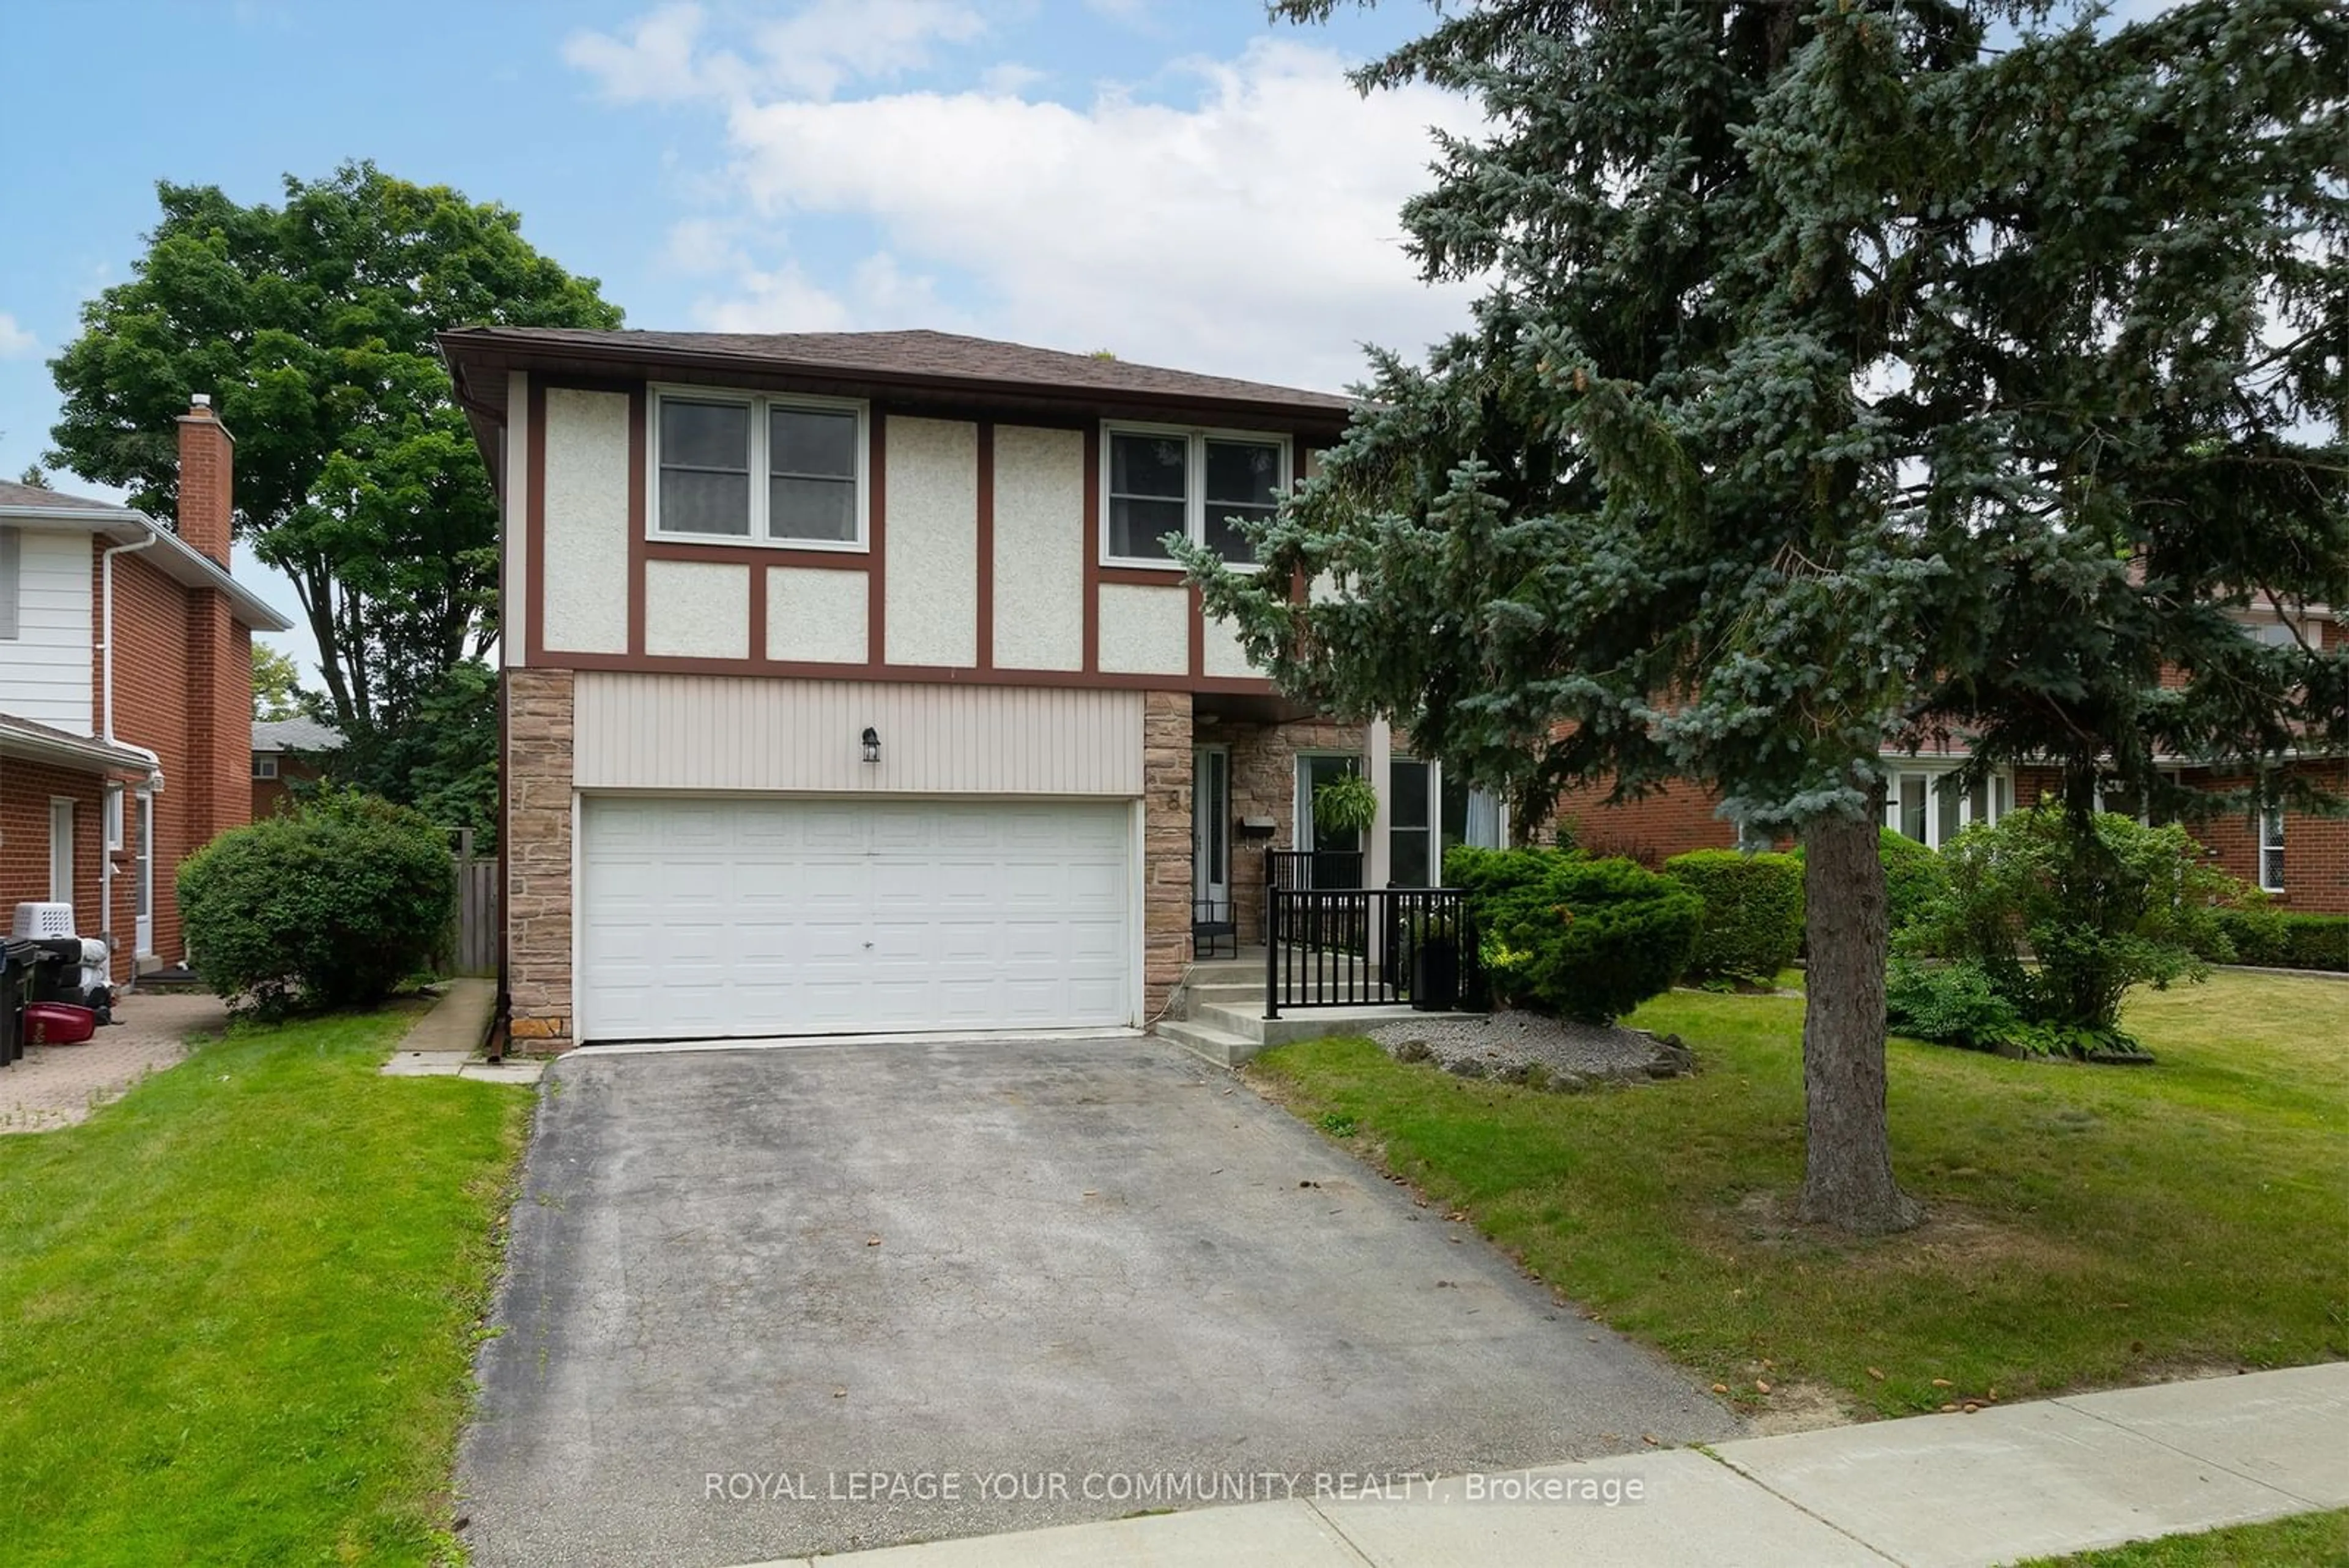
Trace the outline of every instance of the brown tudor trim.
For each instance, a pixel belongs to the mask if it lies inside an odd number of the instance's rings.
[[[993,668],[994,573],[994,449],[995,423],[990,419],[977,421],[976,452],[977,480],[976,510],[977,628],[975,661],[980,670]]]
[[[1109,566],[1097,567],[1098,581],[1110,585],[1164,587],[1181,587],[1186,585],[1182,567],[1171,565],[1163,568]]]
[[[1203,596],[1198,587],[1194,585],[1189,587],[1187,597],[1188,669],[1189,679],[1195,683],[1205,678],[1204,660],[1204,617]]]
[[[867,546],[869,567],[867,577],[867,662],[876,667],[886,663],[885,613],[886,413],[876,403],[869,408],[868,495],[869,508]]]
[[[1100,424],[1095,422],[1086,425],[1083,431],[1083,493],[1082,503],[1083,594],[1081,673],[1098,672],[1100,596],[1102,569],[1100,563],[1102,522],[1100,498],[1102,453]]]
[[[1204,675],[1204,626],[1197,592],[1191,589],[1187,672],[1103,672],[1099,668],[1100,589],[1104,583],[1157,587],[1185,586],[1178,570],[1101,566],[1101,446],[1099,422],[1084,423],[1083,545],[1084,549],[1083,667],[1074,671],[996,668],[992,659],[993,521],[993,434],[999,421],[979,420],[979,621],[978,667],[893,666],[887,662],[885,639],[886,414],[876,406],[870,410],[868,539],[865,554],[647,538],[650,390],[647,385],[532,374],[527,385],[528,431],[523,455],[529,490],[523,521],[528,569],[526,668],[1067,689],[1188,690],[1203,694],[1264,695],[1273,691],[1268,680]],[[630,397],[629,647],[626,655],[547,649],[544,638],[545,392],[549,388],[626,394]],[[729,660],[644,653],[647,561],[678,560],[740,565],[749,572],[750,657]],[[865,572],[868,590],[868,647],[864,661],[781,661],[766,659],[765,569],[771,566]]]
[[[749,566],[864,571],[872,564],[864,553],[741,544],[698,544],[678,537],[652,539],[647,543],[646,555],[652,560],[719,563]]]
[[[768,596],[769,572],[764,568],[754,566],[750,568],[747,598],[747,629],[746,647],[750,659],[755,663],[764,663],[767,653]]]
[[[628,574],[626,648],[631,654],[641,654],[646,647],[646,562],[647,557],[648,433],[648,388],[639,382],[629,389],[628,459]],[[750,651],[759,651],[755,640]]]
[[[527,663],[543,663],[546,658],[544,636],[544,563],[545,386],[541,378],[533,373],[528,377],[526,397],[527,432],[525,463],[527,487],[525,550],[528,566],[525,652]]]
[[[1261,679],[1214,677],[1193,680],[1179,672],[1106,672],[1013,669],[981,670],[960,666],[895,666],[821,661],[776,661],[660,655],[637,656],[564,652],[545,667],[599,672],[661,673],[825,679],[881,683],[961,685],[998,687],[1125,689],[1261,696],[1276,694],[1269,682]]]

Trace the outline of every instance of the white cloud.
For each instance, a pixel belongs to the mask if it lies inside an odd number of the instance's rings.
[[[762,91],[826,99],[851,80],[890,78],[931,64],[934,45],[970,42],[985,30],[982,16],[959,0],[811,0],[792,15],[752,28],[740,48],[702,47],[707,16],[697,3],[667,4],[637,20],[621,38],[595,32],[574,33],[563,46],[564,59],[598,80],[605,96],[618,102],[674,101],[705,97],[739,101]]]
[[[1462,320],[1468,290],[1423,287],[1400,247],[1402,202],[1429,182],[1429,125],[1473,129],[1476,111],[1461,99],[1420,87],[1360,98],[1333,51],[1267,37],[1232,59],[1180,61],[1158,80],[1196,84],[1186,103],[1144,102],[1112,88],[1082,108],[1022,99],[1000,78],[964,93],[910,91],[831,99],[792,95],[776,82],[741,94],[704,89],[726,102],[729,153],[717,217],[680,227],[670,244],[709,257],[716,221],[728,239],[716,269],[732,281],[707,292],[697,312],[703,326],[770,330],[950,325],[940,298],[965,300],[963,329],[1081,351],[1104,347],[1129,359],[1334,389],[1361,375],[1364,339],[1413,351]],[[875,236],[864,259],[812,275],[807,239],[827,226]],[[708,79],[709,58],[689,56],[674,75]]]
[[[0,360],[32,355],[39,347],[37,338],[32,332],[20,327],[12,314],[0,311]]]

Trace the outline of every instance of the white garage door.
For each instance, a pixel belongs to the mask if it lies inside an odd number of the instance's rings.
[[[908,801],[588,797],[583,814],[580,970],[574,980],[583,1040],[677,1039],[863,1032],[1120,1026],[1133,1022],[1129,805],[1123,802]]]

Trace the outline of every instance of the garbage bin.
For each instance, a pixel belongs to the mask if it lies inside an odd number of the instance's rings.
[[[0,1066],[11,1065],[25,1054],[25,1012],[36,949],[32,942],[10,939],[0,944]]]

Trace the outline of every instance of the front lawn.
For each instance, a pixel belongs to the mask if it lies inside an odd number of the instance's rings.
[[[2033,1561],[2021,1568],[2335,1568],[2349,1561],[2349,1511],[2302,1515],[2268,1522],[2230,1527],[2203,1533],[2176,1535],[2121,1547]]]
[[[413,1013],[388,1012],[233,1030],[74,1128],[0,1139],[0,1558],[9,1563],[422,1563],[450,1556],[449,1478],[468,1395],[471,1352],[497,1262],[492,1235],[527,1125],[527,1092],[456,1078],[383,1079],[376,1070]]]
[[[1695,1079],[1578,1096],[1552,1095],[1395,1063],[1366,1040],[1312,1041],[1267,1054],[1250,1071],[1307,1121],[1355,1129],[1349,1142],[1446,1207],[1464,1210],[1492,1240],[1602,1321],[1655,1344],[1772,1424],[1861,1411],[1902,1414],[2217,1370],[2302,1364],[2349,1355],[2349,983],[2224,972],[2205,986],[2142,996],[2127,1021],[2160,1058],[2150,1069],[2030,1064],[1895,1039],[1889,1051],[1896,1168],[1933,1215],[1919,1232],[1861,1244],[1808,1231],[1787,1219],[1802,1168],[1801,1001],[1679,992],[1653,1001],[1629,1022],[1683,1036],[1704,1068]]]

